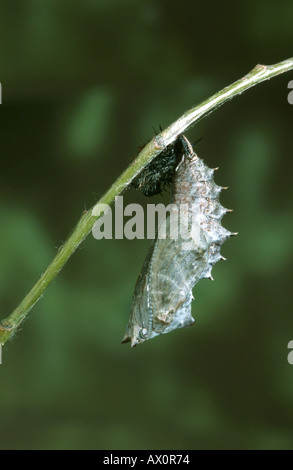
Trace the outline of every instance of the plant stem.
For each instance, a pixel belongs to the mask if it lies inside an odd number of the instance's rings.
[[[144,148],[133,162],[116,181],[91,210],[84,212],[79,222],[67,240],[59,249],[56,256],[35,285],[10,316],[0,323],[0,343],[5,344],[15,332],[20,324],[26,317],[28,313],[35,304],[41,297],[47,287],[60,271],[74,252],[87,236],[91,230],[95,222],[99,217],[98,204],[105,204],[111,205],[116,197],[124,191],[132,180],[145,166],[180,134],[223,104],[227,101],[257,84],[269,79],[280,74],[293,69],[293,58],[281,62],[270,66],[258,65],[244,77],[223,89],[197,106],[184,113],[180,118],[159,134],[152,139]]]

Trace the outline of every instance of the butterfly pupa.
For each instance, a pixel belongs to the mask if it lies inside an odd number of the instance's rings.
[[[131,311],[125,335],[122,342],[131,342],[132,347],[156,336],[170,332],[178,328],[191,326],[194,322],[191,312],[191,305],[193,298],[192,289],[201,278],[212,278],[211,273],[214,264],[222,258],[220,252],[221,244],[233,234],[221,226],[221,219],[228,210],[219,203],[219,196],[222,188],[215,184],[213,177],[214,170],[207,167],[203,161],[195,153],[191,145],[184,135],[180,135],[174,144],[179,162],[174,171],[172,203],[175,211],[183,207],[188,208],[183,215],[188,220],[192,219],[191,230],[187,234],[179,230],[177,238],[172,236],[171,217],[172,213],[168,213],[167,217],[158,228],[157,234],[149,250],[136,284],[132,304]],[[166,237],[161,239],[158,235],[162,227],[165,223]],[[185,226],[190,227],[186,222]]]

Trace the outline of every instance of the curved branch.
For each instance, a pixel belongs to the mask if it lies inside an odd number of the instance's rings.
[[[84,213],[72,233],[64,244],[60,247],[56,256],[35,285],[11,315],[0,323],[0,344],[5,344],[15,332],[20,324],[26,317],[28,313],[40,298],[48,286],[64,266],[70,257],[87,236],[98,218],[97,209],[99,204],[112,204],[117,196],[123,192],[135,176],[157,155],[168,145],[174,141],[179,135],[226,102],[250,88],[262,82],[280,74],[293,69],[293,58],[270,66],[258,65],[244,77],[228,86],[203,102],[186,112],[177,120],[155,137],[147,144],[134,161],[122,174],[92,209]]]

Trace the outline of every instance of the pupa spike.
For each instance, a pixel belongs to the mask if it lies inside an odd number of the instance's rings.
[[[127,333],[126,333],[121,341],[122,344],[126,343],[131,341],[131,340]]]
[[[137,339],[133,338],[131,340],[131,348],[132,348],[136,347],[139,342]]]

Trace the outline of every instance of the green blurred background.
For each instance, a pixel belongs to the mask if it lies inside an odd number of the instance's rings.
[[[291,72],[259,85],[219,109],[186,133],[191,142],[203,137],[195,149],[210,167],[221,166],[215,181],[230,188],[221,197],[222,204],[235,210],[224,218],[225,227],[240,234],[223,245],[222,253],[229,261],[217,264],[213,271],[215,282],[201,281],[194,290],[193,314],[196,320],[195,326],[156,338],[134,349],[120,343],[127,324],[134,286],[150,242],[146,240],[95,240],[91,235],[71,259],[30,314],[13,341],[4,348],[0,373],[0,449],[293,449],[293,366],[287,363],[288,343],[293,337],[292,286],[293,237],[292,140],[293,106],[287,103],[288,83],[293,77]],[[0,277],[1,319],[9,315],[43,272],[85,208],[90,208],[134,158],[141,144],[148,141],[160,124],[164,129],[188,109],[245,74],[258,63],[272,64],[292,56],[293,2],[247,1],[243,2],[114,0],[21,0],[0,3],[0,79],[3,90],[3,103],[0,107],[1,123]],[[133,191],[125,192],[125,203],[147,201]]]

